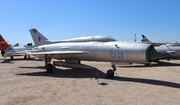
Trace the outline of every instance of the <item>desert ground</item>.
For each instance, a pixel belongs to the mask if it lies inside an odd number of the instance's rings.
[[[129,65],[126,64],[116,65],[117,69],[115,77],[111,78],[106,77],[106,71],[111,68],[111,64],[106,62],[93,62],[83,61],[82,64],[86,64],[97,68],[98,70],[73,69],[61,67],[57,67],[53,74],[46,74],[44,67],[44,61],[39,60],[36,58],[32,58],[28,60],[24,60],[23,57],[14,57],[14,60],[10,60],[10,58],[3,59],[5,58],[0,57],[0,105],[179,105],[180,103],[180,60],[163,61],[158,64],[154,63],[149,66],[145,66],[141,64],[137,64]],[[101,76],[97,77],[98,72]]]

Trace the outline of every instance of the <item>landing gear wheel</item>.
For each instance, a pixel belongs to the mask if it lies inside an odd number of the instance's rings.
[[[24,55],[24,59],[27,59],[27,57],[28,56]]]
[[[13,56],[9,57],[12,59],[10,60],[13,60]]]
[[[46,72],[48,73],[52,73],[53,71],[53,65],[51,64],[47,64],[46,67]]]
[[[4,56],[5,52],[3,49],[1,52],[2,56]]]
[[[110,69],[107,71],[107,77],[113,77],[114,75],[114,71]]]

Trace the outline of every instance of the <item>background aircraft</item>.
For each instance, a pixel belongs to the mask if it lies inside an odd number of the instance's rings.
[[[19,46],[19,44],[15,44],[14,46],[9,45],[4,39],[0,34],[0,48],[2,56],[4,56],[4,58],[9,57],[11,57],[12,60],[14,56],[24,56],[24,60],[25,59],[28,57],[29,58],[30,57],[29,53],[31,48],[32,48],[32,44],[30,43],[26,44],[28,45],[23,46]]]
[[[163,45],[169,43],[167,42],[152,42],[144,35],[142,35],[142,37],[141,41],[145,43],[151,44],[155,46],[158,46]]]
[[[81,66],[82,65],[80,62],[81,60],[92,61],[98,61],[113,62],[117,62],[138,63],[148,63],[155,59],[168,56],[170,55],[168,53],[160,52],[156,51],[152,45],[143,43],[131,42],[114,41],[106,42],[91,41],[89,42],[64,42],[51,44],[47,44],[45,43],[46,41],[41,39],[45,45],[39,45],[40,41],[35,38],[38,38],[39,34],[37,31],[30,30],[31,35],[33,40],[36,45],[37,46],[32,49],[31,55],[32,54],[38,57],[46,59],[45,60],[46,70],[49,74],[53,72],[53,65],[50,63],[52,58],[61,60],[65,60],[62,62],[56,62],[52,64],[57,65],[69,67]],[[114,72],[116,68],[114,64],[112,64],[112,69],[108,70],[107,72],[107,76],[112,77],[114,76]]]
[[[10,46],[5,50],[4,57],[4,58],[9,57],[11,57],[11,59],[14,59],[14,56],[24,56],[24,59],[27,59],[27,57],[30,58],[30,54],[29,54],[32,47],[31,45],[23,45],[25,46],[21,46],[15,47]]]
[[[142,36],[142,40],[140,41],[147,43],[147,42],[154,45],[155,44],[156,44],[155,49],[159,51],[160,51],[169,53],[173,56],[160,58],[163,59],[169,59],[167,60],[174,59],[179,59],[180,57],[180,43],[164,43],[158,42],[160,43],[155,42],[151,42],[151,41],[147,39],[148,38],[143,35]],[[156,59],[156,61],[157,63],[160,59]]]

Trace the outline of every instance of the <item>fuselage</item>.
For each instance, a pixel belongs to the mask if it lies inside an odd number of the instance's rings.
[[[156,50],[161,51],[167,52],[170,51],[174,51],[172,58],[180,58],[180,43],[171,43],[169,44],[163,45],[155,47]],[[170,56],[170,58],[171,58],[171,57]]]
[[[34,48],[34,50],[36,50],[39,52],[63,51],[86,51],[91,53],[77,54],[49,54],[48,57],[58,59],[78,60],[97,61],[117,62],[139,63],[143,63],[150,62],[151,59],[149,51],[155,48],[151,46],[151,45],[143,43],[125,42],[118,41],[115,41],[111,42],[80,42],[72,43],[74,42],[66,43],[60,43],[44,45],[39,46]],[[39,57],[44,57],[44,55],[35,55]]]
[[[5,55],[6,57],[9,56],[16,56],[29,55],[29,54],[31,47],[19,46],[21,47],[13,47],[12,46],[8,47],[5,51],[4,57]]]

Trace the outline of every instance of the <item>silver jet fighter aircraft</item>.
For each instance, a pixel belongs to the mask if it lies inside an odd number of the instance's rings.
[[[60,60],[64,60],[63,64],[70,67],[74,67],[71,65],[83,65],[79,62],[83,60],[90,61],[98,61],[113,62],[117,62],[138,63],[148,63],[155,59],[163,57],[170,56],[168,53],[160,52],[156,51],[152,45],[143,43],[131,42],[114,41],[106,42],[91,41],[89,42],[66,42],[50,44],[40,45],[35,47],[32,51],[31,54],[41,58],[45,58],[46,71],[49,73],[53,73],[53,66],[50,62],[52,58]],[[112,77],[114,76],[114,72],[116,69],[115,64],[111,64],[113,69],[111,69],[107,71],[107,75],[108,77]],[[33,30],[30,30],[30,32],[34,41],[35,44],[38,45],[38,41],[34,39],[37,38],[37,31]]]

